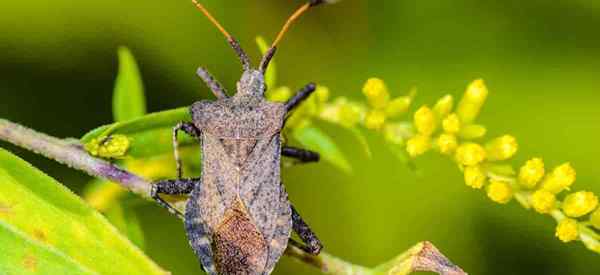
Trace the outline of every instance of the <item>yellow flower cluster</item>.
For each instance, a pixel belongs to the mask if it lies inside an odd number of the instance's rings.
[[[386,141],[395,140],[394,144],[402,144],[403,139],[407,139],[405,145],[407,154],[412,157],[417,157],[433,149],[444,155],[450,156],[463,170],[466,185],[475,189],[483,189],[492,201],[505,205],[514,198],[526,208],[532,208],[538,213],[552,215],[557,221],[556,236],[563,242],[581,240],[589,248],[600,253],[600,239],[589,227],[593,227],[600,230],[600,211],[598,198],[594,193],[581,191],[566,195],[561,201],[558,197],[561,192],[570,189],[576,179],[576,172],[568,162],[547,172],[542,158],[531,158],[515,173],[513,167],[502,162],[509,160],[515,156],[519,148],[517,140],[511,135],[500,136],[486,143],[478,143],[473,140],[481,138],[486,134],[486,127],[475,123],[489,94],[487,87],[482,80],[476,80],[469,84],[464,95],[454,109],[454,98],[450,95],[443,96],[433,107],[422,106],[414,113],[412,121],[412,131],[407,135],[406,126],[399,128],[400,124],[388,123],[386,109],[390,101],[385,83],[378,79],[370,79],[365,85],[363,93],[367,98],[371,109],[365,119],[366,127],[372,129],[385,129]],[[577,220],[589,215],[588,222]],[[403,113],[409,107],[403,104]]]
[[[553,217],[558,223],[555,234],[563,242],[580,240],[589,248],[600,253],[600,241],[597,234],[593,230],[600,229],[600,212],[598,196],[590,192],[576,192],[559,198],[561,192],[569,190],[576,180],[576,171],[568,162],[547,171],[544,162],[541,158],[531,158],[519,169],[515,169],[507,162],[515,156],[520,147],[516,138],[510,135],[504,135],[485,142],[478,141],[486,135],[487,129],[476,121],[489,94],[488,90],[483,80],[476,80],[469,84],[461,100],[455,105],[453,95],[447,95],[438,100],[432,107],[425,105],[418,108],[413,115],[411,121],[396,121],[402,115],[408,113],[416,93],[413,89],[408,95],[392,98],[385,82],[377,78],[371,78],[365,84],[361,92],[367,98],[367,105],[344,98],[338,98],[331,103],[327,102],[329,92],[321,87],[321,95],[311,96],[309,102],[302,105],[300,112],[303,118],[310,116],[351,128],[360,125],[380,133],[389,144],[403,148],[407,155],[413,158],[434,150],[456,162],[463,172],[466,185],[474,189],[484,190],[489,199],[500,204],[506,204],[514,199],[526,208]],[[283,100],[290,96],[289,90],[279,89],[272,92],[271,98]],[[294,115],[289,121],[294,122]],[[587,215],[588,221],[583,220]]]
[[[124,135],[112,135],[104,138],[94,139],[85,145],[85,149],[92,155],[104,158],[120,158],[124,157],[129,149],[130,145],[130,141],[128,137]]]

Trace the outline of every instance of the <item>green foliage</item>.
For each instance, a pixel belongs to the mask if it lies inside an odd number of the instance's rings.
[[[73,275],[86,274],[95,274],[59,251],[25,235],[0,219],[0,241],[3,245],[0,248],[0,260],[2,267],[3,274],[57,274]]]
[[[119,63],[119,71],[115,83],[113,102],[113,113],[115,121],[125,121],[137,118],[144,115],[146,112],[146,104],[143,85],[137,64],[129,49],[122,47],[118,49]]]
[[[301,143],[303,147],[320,153],[323,159],[331,163],[346,172],[351,172],[351,166],[342,153],[332,138],[331,138],[321,130],[313,126],[304,126],[294,129],[292,132],[292,136]]]
[[[1,247],[9,249],[10,253],[0,253],[0,260],[4,266],[18,270],[20,275],[27,270],[40,274],[164,274],[165,272],[147,257],[142,252],[123,236],[104,218],[61,184],[5,150],[0,149],[0,180],[3,192],[0,193],[0,233]],[[71,268],[63,273],[61,268]]]
[[[87,133],[81,140],[83,144],[105,139],[110,136],[119,134],[127,136],[131,142],[127,156],[137,158],[145,158],[163,154],[172,151],[171,133],[172,127],[181,121],[188,121],[191,119],[189,113],[188,108],[184,107],[176,109],[149,114],[142,117],[122,122],[118,122],[108,125],[102,126]],[[191,142],[191,139],[182,138],[182,144],[187,144]]]

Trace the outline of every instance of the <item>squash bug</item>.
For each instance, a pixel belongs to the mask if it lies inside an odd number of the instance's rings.
[[[316,84],[309,83],[286,103],[268,102],[263,95],[266,90],[264,75],[280,41],[292,23],[310,8],[331,1],[312,0],[300,7],[286,22],[270,49],[266,53],[257,69],[251,68],[249,58],[238,43],[199,2],[192,0],[194,4],[222,33],[241,61],[243,73],[237,85],[237,93],[229,98],[225,89],[202,67],[196,72],[217,97],[216,101],[198,101],[190,107],[193,122],[182,122],[173,128],[173,143],[178,179],[159,181],[152,186],[152,196],[159,204],[183,219],[190,244],[205,271],[210,274],[270,274],[278,260],[284,252],[288,244],[296,246],[311,254],[318,255],[323,245],[288,200],[288,196],[281,181],[280,161],[282,155],[297,159],[302,162],[315,162],[319,160],[318,153],[302,149],[283,146],[281,140],[281,131],[290,112],[316,90]],[[179,157],[177,135],[179,131],[185,132],[200,143],[202,150],[202,178],[192,179],[183,179],[181,162]],[[184,214],[180,213],[159,196],[160,194],[179,195],[189,195]],[[290,239],[292,229],[296,232],[304,244]]]

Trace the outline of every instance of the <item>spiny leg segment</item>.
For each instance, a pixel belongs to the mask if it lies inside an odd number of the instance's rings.
[[[298,160],[303,163],[314,162],[318,162],[320,159],[320,154],[312,151],[294,147],[287,146],[282,148],[282,155],[288,157],[294,158]]]
[[[177,174],[177,179],[181,179],[183,174],[182,170],[182,166],[179,153],[179,145],[177,137],[178,137],[178,132],[182,130],[187,134],[197,139],[201,139],[201,134],[200,130],[196,128],[194,124],[189,122],[181,122],[173,128],[172,138],[174,153],[174,157],[176,162]]]
[[[190,194],[193,190],[195,186],[201,183],[200,179],[178,179],[176,180],[168,180],[160,181],[154,184],[151,189],[151,196],[158,204],[167,209],[170,213],[178,216],[179,218],[183,218],[183,214],[173,207],[158,195],[160,194],[177,195],[185,195]]]
[[[314,255],[318,255],[323,247],[321,242],[316,235],[310,228],[307,224],[301,217],[295,208],[291,205],[292,211],[292,216],[293,228],[300,238],[304,243],[304,244],[298,242],[292,239],[289,240],[289,244],[297,247],[301,249],[307,253]]]

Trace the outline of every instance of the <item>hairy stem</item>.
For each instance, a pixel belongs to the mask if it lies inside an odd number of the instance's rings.
[[[40,154],[93,176],[106,179],[114,182],[144,198],[149,199],[151,186],[150,182],[107,161],[93,157],[84,150],[82,145],[77,140],[67,140],[55,138],[0,118],[0,139]],[[444,275],[455,275],[466,274],[458,267],[453,264],[431,244],[427,242],[423,242],[416,245],[390,262],[375,268],[369,268],[353,264],[324,252],[317,256],[311,255],[295,247],[289,246],[286,252],[287,255],[317,268],[325,274],[342,275],[403,275],[418,271],[429,271]]]

